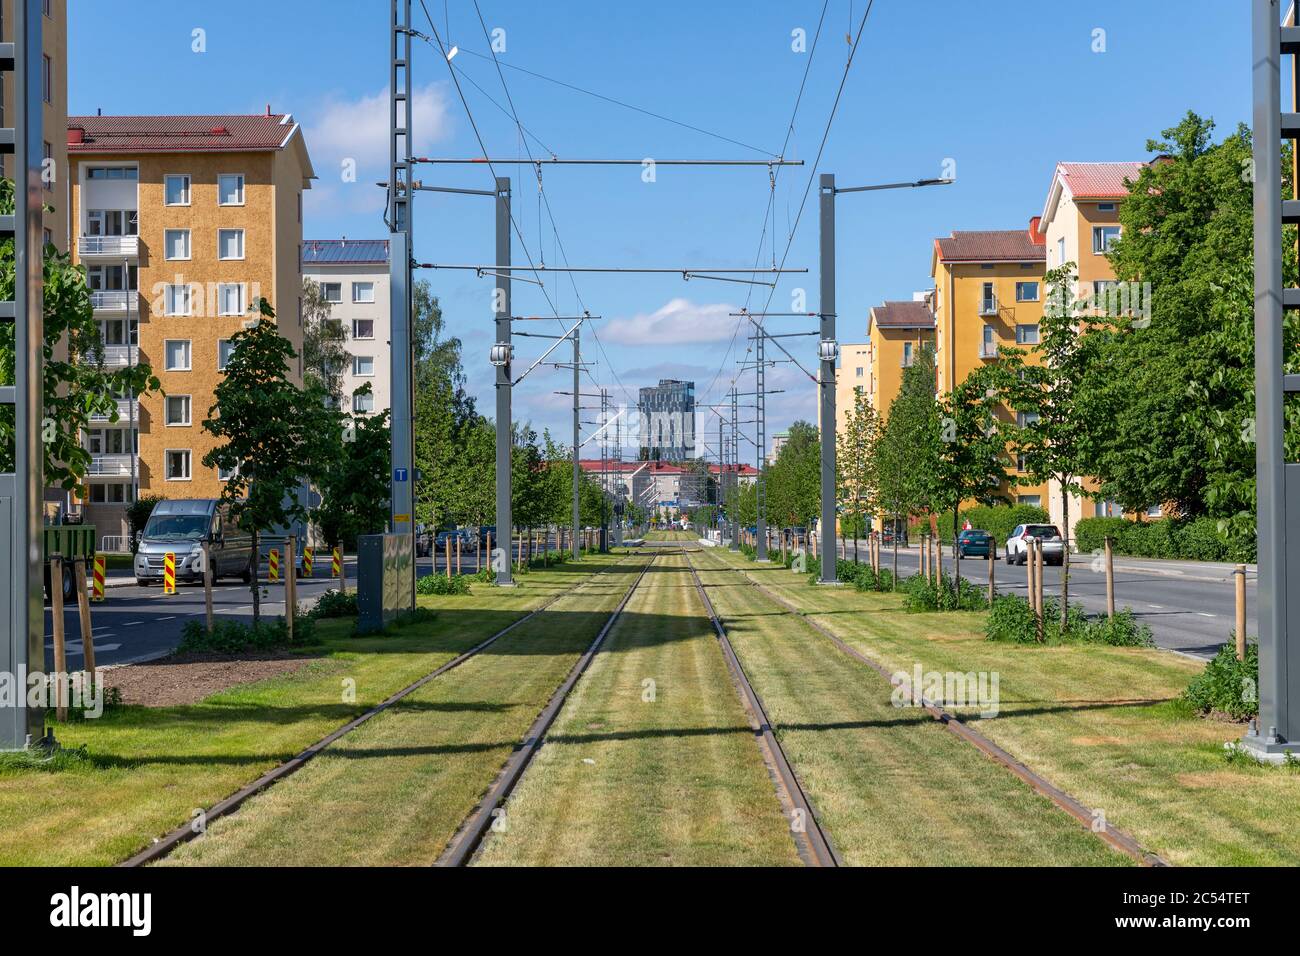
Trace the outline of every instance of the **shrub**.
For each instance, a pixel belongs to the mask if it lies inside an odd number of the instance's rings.
[[[308,614],[314,619],[352,617],[358,615],[357,596],[356,592],[342,592],[335,589],[325,591],[319,598]]]
[[[207,652],[235,654],[247,651],[261,651],[312,644],[315,639],[313,619],[309,614],[296,618],[292,643],[289,639],[287,624],[283,617],[268,621],[262,621],[255,625],[219,618],[214,621],[213,631],[209,633],[202,618],[192,618],[183,625],[181,640],[177,648],[177,653]]]
[[[976,506],[960,511],[958,526],[968,519],[973,528],[986,530],[992,535],[1000,548],[1017,525],[1029,523],[1050,523],[1048,512],[1039,506],[1029,505],[1001,505],[997,506]],[[936,519],[942,543],[949,544],[953,543],[953,526],[952,511],[937,515]]]
[[[1112,619],[1102,615],[1090,619],[1080,605],[1070,605],[1064,628],[1060,619],[1061,607],[1058,599],[1046,597],[1044,601],[1043,644],[1079,643],[1129,647],[1151,647],[1154,643],[1150,627],[1136,621],[1130,608],[1125,608]],[[1038,643],[1035,617],[1027,599],[1014,595],[1005,594],[996,596],[985,624],[986,640],[1025,644]]]
[[[956,582],[947,575],[940,576],[937,583],[926,576],[916,574],[906,579],[903,584],[905,610],[912,612],[923,612],[965,610],[983,610],[988,606],[983,591],[964,578]]]
[[[444,575],[435,573],[419,578],[416,583],[416,593],[423,595],[465,595],[470,593],[469,580],[466,576],[455,575],[449,578]]]
[[[1090,517],[1081,519],[1074,527],[1074,536],[1078,552],[1082,554],[1090,554],[1104,549],[1106,537],[1112,537],[1112,548],[1118,550],[1118,543],[1122,536],[1133,523],[1121,517]]]
[[[1188,519],[1163,519],[1147,522],[1137,522],[1115,517],[1084,518],[1075,527],[1075,538],[1079,552],[1090,553],[1104,549],[1104,538],[1111,536],[1113,553],[1126,556],[1211,561],[1252,561],[1255,557],[1249,548],[1232,546],[1219,531],[1217,520],[1207,517]]]
[[[1195,677],[1183,693],[1182,698],[1201,714],[1219,713],[1238,720],[1244,720],[1258,715],[1258,644],[1252,641],[1247,644],[1245,661],[1239,661],[1235,656],[1235,638],[1222,647],[1213,659],[1208,662],[1203,672]]]

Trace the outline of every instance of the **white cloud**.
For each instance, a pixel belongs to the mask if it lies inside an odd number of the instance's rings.
[[[326,162],[336,166],[345,158],[354,159],[359,167],[384,166],[389,154],[389,95],[386,87],[373,94],[350,100],[326,99],[309,119],[303,121],[307,144],[323,177]],[[431,83],[414,91],[413,129],[415,154],[425,154],[434,143],[447,139],[450,128],[446,83]]]
[[[721,303],[699,305],[683,298],[674,298],[653,313],[613,320],[598,332],[606,342],[627,345],[676,345],[730,340],[737,320],[727,314],[738,310],[733,304]]]

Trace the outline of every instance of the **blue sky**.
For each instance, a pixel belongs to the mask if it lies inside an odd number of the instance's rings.
[[[1096,0],[1084,5],[1031,0],[875,0],[819,167],[848,185],[940,176],[945,160],[955,161],[956,185],[841,197],[838,202],[839,339],[861,341],[870,305],[927,288],[932,239],[954,229],[1017,228],[1041,209],[1055,162],[1147,159],[1145,144],[1191,109],[1214,118],[1223,134],[1250,116],[1248,6],[1219,0]],[[70,0],[70,113],[149,113],[290,111],[302,122],[319,177],[306,203],[307,238],[383,237],[381,189],[387,153],[388,0],[222,0]],[[792,52],[791,31],[802,27],[811,46],[822,0],[634,3],[478,0],[488,27],[506,31],[501,60],[635,105],[754,147],[757,151],[621,108],[507,68],[504,75],[522,123],[559,156],[583,158],[766,158],[781,149],[809,54]],[[569,261],[575,266],[748,267],[754,263],[770,188],[766,169],[659,169],[656,183],[643,183],[639,168],[559,167],[544,170],[544,184]],[[602,319],[594,376],[620,399],[662,376],[694,379],[700,403],[718,400],[734,376],[733,322],[725,314],[745,302],[750,286],[666,276],[580,275],[574,281],[552,273],[546,288],[562,315],[582,304]],[[810,163],[781,171],[775,193],[777,259],[784,251],[848,52],[845,34],[862,16],[865,0],[831,0],[786,155]],[[416,205],[416,257],[424,262],[481,263],[493,255],[491,204],[482,198],[422,194]],[[417,149],[428,156],[479,156],[472,127],[436,49],[416,43]],[[491,282],[468,273],[428,273],[454,333],[463,338],[469,387],[490,415]],[[500,104],[505,98],[489,52],[471,0],[425,0],[440,33],[463,50],[454,64]],[[516,390],[516,416],[567,435],[566,373],[542,368]],[[792,241],[787,266],[813,270],[781,280],[771,308],[788,311],[794,287],[806,288],[808,309],[817,308],[816,186]],[[514,166],[516,221],[534,261],[560,262],[548,219],[539,220],[535,175]],[[782,365],[770,381],[786,391],[769,400],[769,432],[815,414],[815,387],[798,371]],[[514,122],[462,77],[471,113],[493,156],[523,156]],[[425,168],[424,183],[490,188],[490,173],[482,166]],[[537,315],[550,310],[536,287],[515,283],[515,312]],[[815,339],[786,340],[811,368]],[[518,358],[530,362],[540,342],[519,340]],[[342,181],[344,161],[357,161],[356,183]],[[195,29],[205,30],[206,52],[192,52]],[[417,0],[415,27],[432,33]],[[761,306],[767,291],[754,287],[751,308]],[[699,426],[712,436],[717,423],[703,415]],[[515,263],[527,261],[516,240]]]

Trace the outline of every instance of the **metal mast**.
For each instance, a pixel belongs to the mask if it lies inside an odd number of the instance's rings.
[[[13,127],[0,131],[0,153],[12,151],[15,188],[15,214],[0,218],[0,233],[14,236],[15,284],[13,301],[0,302],[0,322],[13,322],[15,331],[14,386],[0,388],[0,404],[14,407],[14,472],[0,475],[0,602],[5,616],[4,633],[0,638],[0,670],[20,678],[12,699],[0,711],[0,751],[25,748],[43,738],[44,711],[26,704],[27,673],[44,673],[44,628],[42,582],[41,502],[44,484],[40,423],[43,416],[43,366],[42,165],[43,121],[39,68],[42,48],[42,8],[38,0],[14,0],[12,42],[0,44],[0,72],[13,72]]]
[[[757,327],[756,344],[757,356],[755,369],[756,375],[756,429],[757,433],[756,460],[758,472],[756,480],[756,511],[757,561],[764,562],[768,560],[767,529],[765,511],[765,467],[764,452],[766,445],[765,420],[765,374],[766,370],[765,349],[766,332],[761,323]]]
[[[511,283],[511,185],[509,177],[496,177],[496,283],[493,299],[495,318],[496,343],[492,349],[491,362],[496,368],[496,521],[497,540],[504,548],[504,560],[496,561],[496,585],[512,587],[511,554],[513,532],[512,515],[512,369],[513,347],[511,341],[512,328]]]
[[[580,494],[581,480],[580,457],[580,377],[581,363],[580,328],[575,328],[572,335],[573,359],[573,396],[572,497],[572,545],[575,562],[579,557],[580,513]]]
[[[819,541],[821,553],[819,584],[837,584],[836,470],[836,362],[838,347],[836,340],[835,209],[835,175],[825,173],[820,176],[819,204],[820,210],[820,343],[819,347],[820,369],[819,381],[820,411],[820,473],[821,514]]]

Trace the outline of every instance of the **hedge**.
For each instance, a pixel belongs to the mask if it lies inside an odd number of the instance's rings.
[[[1017,525],[1029,523],[1050,523],[1048,512],[1040,506],[1019,504],[1007,506],[975,506],[961,511],[958,523],[959,528],[964,520],[969,520],[973,528],[988,531],[1001,549]],[[942,543],[951,544],[953,540],[953,519],[951,511],[937,515],[938,529]]]
[[[1111,536],[1113,553],[1125,556],[1193,560],[1251,562],[1256,555],[1233,547],[1219,535],[1216,519],[1206,517],[1184,520],[1164,519],[1148,522],[1136,522],[1118,517],[1096,517],[1082,519],[1073,531],[1079,553],[1091,553],[1104,550],[1104,539]]]

